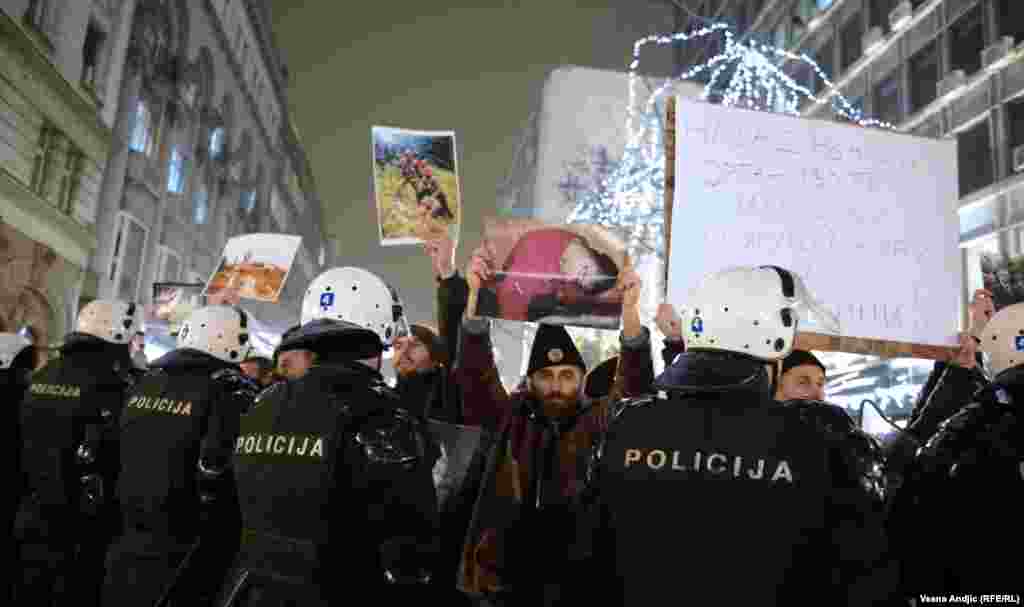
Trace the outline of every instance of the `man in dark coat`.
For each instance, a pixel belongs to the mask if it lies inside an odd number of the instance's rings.
[[[16,591],[18,605],[40,605],[59,604],[98,605],[104,574],[104,554],[116,530],[117,504],[111,497],[120,467],[117,427],[126,394],[134,380],[129,345],[141,320],[142,309],[133,303],[111,300],[96,300],[85,306],[79,314],[76,330],[66,337],[59,357],[34,374],[30,390],[21,407],[22,468],[27,482],[26,494],[19,510],[15,528],[22,568],[21,581]]]
[[[587,367],[567,331],[561,326],[541,325],[534,340],[529,363],[527,390],[507,395],[496,370],[487,322],[467,312],[462,331],[458,371],[468,424],[477,424],[501,434],[491,452],[463,553],[459,584],[464,592],[509,604],[538,606],[554,604],[568,580],[562,576],[572,538],[573,505],[582,487],[592,445],[604,430],[607,417],[607,400],[585,401],[580,393]],[[630,270],[622,273],[616,289],[624,300],[622,350],[616,373],[618,383],[617,394],[636,395],[649,389],[652,377],[649,336],[639,319],[640,279]],[[466,275],[471,290],[478,289],[493,272],[483,256],[474,255]]]

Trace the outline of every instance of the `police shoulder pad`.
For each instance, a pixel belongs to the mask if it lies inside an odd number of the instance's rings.
[[[964,449],[967,444],[975,440],[994,417],[993,412],[994,406],[990,403],[982,401],[970,403],[948,418],[940,423],[936,431],[927,441],[920,451],[919,456],[925,458],[947,457],[952,456]]]
[[[610,423],[614,423],[626,414],[627,411],[633,411],[653,404],[659,399],[653,395],[645,395],[647,396],[623,399],[613,404],[609,413]]]
[[[812,400],[789,400],[782,403],[784,409],[794,413],[805,423],[823,432],[842,435],[859,430],[858,426],[846,410],[840,406],[828,402]]]
[[[284,395],[286,383],[284,382],[275,382],[265,388],[258,393],[254,401],[254,406],[270,400],[275,397]]]
[[[370,462],[376,464],[386,464],[411,465],[423,458],[426,452],[426,439],[417,420],[402,408],[381,411],[364,419],[355,433],[355,441],[361,448],[363,453]]]

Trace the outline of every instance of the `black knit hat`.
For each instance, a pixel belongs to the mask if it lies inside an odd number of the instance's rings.
[[[595,399],[605,397],[609,395],[614,384],[619,362],[619,357],[615,356],[604,361],[598,365],[587,374],[584,380],[583,394],[588,398]]]
[[[560,365],[574,365],[579,367],[582,373],[586,373],[586,366],[583,359],[565,328],[561,326],[541,324],[536,334],[532,348],[527,375],[532,375],[535,371],[549,366]]]
[[[782,368],[782,375],[795,367],[806,365],[813,365],[819,367],[823,373],[827,374],[826,368],[822,362],[809,351],[794,349],[788,356],[783,359]]]

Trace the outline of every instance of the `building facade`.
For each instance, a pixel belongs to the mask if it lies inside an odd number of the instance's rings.
[[[2,68],[0,155],[0,215],[4,220],[0,252],[18,261],[2,265],[14,277],[1,282],[0,317],[12,328],[31,323],[52,344],[67,331],[81,306],[98,297],[150,302],[153,282],[204,283],[220,260],[224,243],[232,236],[252,232],[279,232],[302,235],[303,241],[279,306],[255,306],[255,315],[276,328],[296,318],[303,289],[328,261],[320,220],[321,207],[306,155],[287,111],[287,71],[271,32],[268,6],[255,0],[2,0]]]
[[[739,32],[803,53],[815,60],[842,94],[867,116],[886,121],[902,132],[929,137],[957,138],[958,146],[960,245],[962,251],[963,301],[983,285],[981,257],[992,254],[1007,260],[1024,255],[1024,3],[1020,0],[706,0],[698,4],[701,16],[731,23]],[[899,360],[885,361],[872,357],[839,354],[829,357],[829,399],[861,415],[863,426],[883,435],[893,430],[867,402],[871,401],[891,419],[906,419],[917,391],[931,369],[931,361]],[[828,86],[807,67],[794,62],[784,67],[790,75],[823,98]],[[806,117],[838,119],[828,103],[805,102],[800,112]],[[683,62],[693,61],[714,48],[692,49]]]
[[[1019,0],[711,0],[703,2],[701,14],[731,23],[746,36],[754,36],[811,56],[831,79],[835,88],[867,115],[888,122],[901,131],[922,136],[958,139],[960,243],[963,252],[964,298],[982,285],[980,258],[986,253],[1011,258],[1024,255],[1024,3]],[[789,74],[820,95],[827,92],[825,83],[806,67],[787,65]],[[807,102],[801,110],[804,116],[822,118],[834,116],[829,103]]]

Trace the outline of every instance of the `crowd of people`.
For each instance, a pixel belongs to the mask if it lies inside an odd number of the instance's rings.
[[[252,356],[247,313],[230,297],[194,311],[179,329],[176,349],[144,366],[134,356],[142,305],[101,299],[84,306],[58,357],[37,370],[35,346],[19,334],[0,334],[0,371],[13,491],[5,492],[4,522],[9,561],[2,590],[12,605],[248,606],[333,605],[354,602],[533,607],[590,604],[638,606],[671,603],[742,605],[901,605],[967,595],[1019,603],[1015,559],[989,546],[1021,538],[1019,487],[1024,480],[1019,413],[1024,383],[1024,303],[995,312],[989,292],[979,291],[970,305],[972,322],[955,357],[937,363],[904,433],[883,448],[840,407],[825,402],[826,368],[813,353],[796,349],[800,277],[775,266],[733,268],[709,274],[685,301],[661,304],[654,324],[665,339],[665,372],[655,377],[650,329],[640,321],[641,278],[627,267],[613,286],[622,302],[620,354],[589,369],[564,326],[540,325],[531,348],[526,375],[511,391],[499,380],[488,321],[468,305],[497,269],[478,249],[461,275],[455,268],[453,243],[443,236],[424,245],[437,283],[438,319],[409,322],[396,287],[363,268],[335,267],[315,278],[305,291],[300,324],[285,333],[271,359]],[[435,466],[446,456],[435,425],[474,430],[480,436],[463,481],[440,500]],[[388,386],[380,372],[388,348],[398,381]]]
[[[399,156],[398,163],[401,181],[395,196],[399,197],[402,191],[407,187],[411,188],[417,202],[417,208],[418,214],[439,220],[450,221],[454,220],[454,216],[448,204],[447,197],[434,174],[434,169],[426,160],[419,158],[410,150],[406,150]]]

